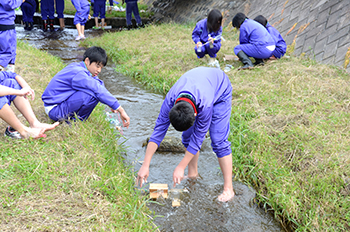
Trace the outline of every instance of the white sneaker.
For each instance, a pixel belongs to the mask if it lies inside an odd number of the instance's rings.
[[[220,68],[220,66],[219,61],[214,58],[209,58],[209,62],[208,65],[213,67]]]
[[[79,41],[81,38],[82,37],[78,35],[75,39],[77,41]]]

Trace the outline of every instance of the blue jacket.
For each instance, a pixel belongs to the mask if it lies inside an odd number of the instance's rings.
[[[15,9],[21,6],[22,2],[22,0],[1,0],[0,3],[0,24],[5,25],[11,25],[15,24],[14,21],[16,16],[15,13]]]
[[[0,74],[0,85],[4,80],[9,79],[15,79],[17,75],[16,73],[4,71],[1,71]]]
[[[275,45],[275,41],[265,27],[263,26],[259,23],[251,19],[247,19],[241,24],[240,29],[240,33],[239,38],[240,44],[245,44],[249,43],[250,44],[254,44],[258,46],[266,46]]]
[[[98,78],[97,76],[93,77],[86,67],[84,62],[80,62],[78,63],[73,63],[69,65],[56,74],[52,79],[45,90],[42,96],[42,99],[44,103],[44,106],[49,106],[61,103],[71,96],[74,92],[80,91],[84,92],[93,96],[97,99],[102,103],[107,105],[113,109],[117,109],[120,105],[117,100],[105,87],[103,81]]]
[[[213,106],[216,102],[223,94],[227,88],[231,88],[231,84],[230,81],[224,72],[219,69],[204,67],[197,67],[187,72],[182,76],[178,80],[169,91],[161,107],[159,115],[156,121],[155,127],[149,141],[155,143],[159,146],[165,135],[170,124],[169,115],[168,117],[169,112],[174,105],[176,98],[182,93],[190,94],[193,98],[196,104],[198,110],[193,131],[187,151],[195,155],[200,149],[211,122],[212,118]],[[220,130],[220,127],[215,129]]]
[[[208,32],[207,23],[207,18],[200,20],[196,25],[192,33],[192,39],[196,45],[199,41],[200,42],[203,44],[207,42],[208,42],[209,34],[210,34],[212,38],[216,38],[215,37],[222,34],[222,28],[221,26],[217,33],[212,32]],[[221,38],[219,39],[214,40],[214,46],[220,48],[221,46]]]
[[[80,12],[84,6],[90,6],[90,3],[86,0],[71,0],[72,3],[75,8],[78,12]]]
[[[276,45],[276,47],[275,51],[279,53],[280,55],[280,57],[278,57],[274,54],[278,59],[286,53],[287,46],[285,41],[277,29],[272,26],[268,23],[267,23],[266,27],[268,31],[275,41]]]

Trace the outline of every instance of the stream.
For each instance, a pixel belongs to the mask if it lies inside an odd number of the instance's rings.
[[[168,199],[159,198],[155,201],[149,201],[147,205],[155,213],[152,215],[154,224],[158,226],[159,231],[223,231],[241,232],[245,231],[266,232],[285,231],[272,215],[261,208],[253,201],[256,194],[255,190],[239,182],[233,182],[233,187],[236,195],[233,200],[226,203],[219,202],[216,197],[221,193],[223,186],[223,177],[215,153],[211,150],[210,143],[206,138],[203,144],[198,163],[199,179],[195,180],[186,179],[175,188],[184,190],[179,197],[181,205],[177,207],[172,207],[172,193]],[[109,63],[102,71],[98,78],[103,80],[108,90],[115,96],[131,118],[129,129],[123,128],[123,138],[119,140],[125,147],[126,152],[125,157],[128,163],[132,165],[136,173],[141,166],[145,151],[143,144],[152,133],[164,96],[145,89],[142,85],[137,83],[130,78],[116,72],[113,64]],[[44,32],[38,28],[31,31],[25,31],[21,25],[16,25],[17,36],[18,40],[23,40],[37,48],[59,57],[67,64],[76,61],[81,61],[84,51],[74,39],[77,35],[76,29],[67,28],[62,32]],[[147,184],[142,188],[148,192],[149,183],[158,183],[167,184],[172,190],[172,173],[183,157],[184,153],[157,152],[153,157],[150,168],[150,174]],[[176,131],[170,126],[166,136],[181,138],[181,133]],[[86,37],[97,37],[101,31],[91,30],[85,30]]]

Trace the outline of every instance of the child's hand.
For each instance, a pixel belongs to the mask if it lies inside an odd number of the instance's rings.
[[[31,96],[32,100],[34,100],[35,96],[34,90],[32,89],[28,86],[26,87],[25,87],[20,90],[19,89],[19,94],[16,95],[21,96],[22,96],[27,99],[27,96]]]
[[[196,47],[199,48],[197,47],[202,46],[202,43],[201,42],[197,42]]]
[[[89,21],[91,19],[91,15],[89,13],[88,17]]]
[[[182,167],[177,166],[174,171],[173,174],[173,180],[174,184],[173,187],[176,187],[176,184],[180,184],[183,179],[185,178],[184,175],[184,169],[180,168]]]

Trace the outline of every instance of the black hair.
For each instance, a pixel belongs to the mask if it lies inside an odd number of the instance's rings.
[[[232,26],[238,29],[239,29],[241,25],[247,18],[245,14],[240,12],[241,13],[238,13],[233,17],[232,22]]]
[[[220,11],[216,9],[214,9],[209,12],[207,20],[207,25],[209,32],[217,32],[220,28],[222,24],[222,15]]]
[[[265,28],[267,24],[267,19],[263,16],[262,15],[259,15],[253,19],[258,22],[264,26]]]
[[[169,113],[169,118],[170,122],[175,129],[175,130],[180,131],[185,131],[189,129],[194,123],[195,119],[195,115],[194,114],[195,112],[191,104],[187,102],[183,101],[178,101],[172,108]]]
[[[83,61],[85,61],[86,58],[89,58],[90,62],[90,64],[94,62],[98,63],[96,64],[101,64],[104,66],[106,66],[108,59],[106,52],[103,48],[95,46],[88,48],[85,52],[83,57]]]

